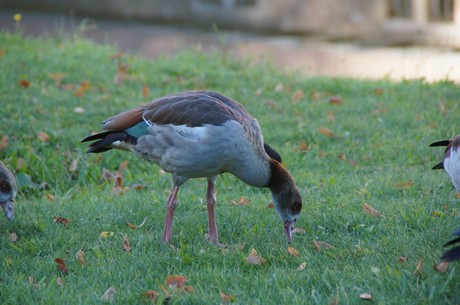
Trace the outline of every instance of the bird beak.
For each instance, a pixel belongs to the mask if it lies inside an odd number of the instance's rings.
[[[8,221],[12,221],[14,217],[14,202],[11,200],[7,200],[6,202],[2,202],[1,205],[1,206],[4,211],[5,215],[8,220]]]
[[[291,242],[292,240],[292,233],[294,226],[294,222],[292,221],[286,220],[284,223],[284,227],[286,235],[288,242]]]

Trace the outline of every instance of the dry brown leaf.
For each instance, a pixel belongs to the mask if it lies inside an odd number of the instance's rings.
[[[0,48],[0,58],[1,58],[5,55],[7,50],[4,48]]]
[[[443,273],[447,271],[448,267],[448,262],[444,261],[441,261],[441,262],[433,267],[434,269],[435,270],[441,273]]]
[[[397,184],[397,187],[401,189],[406,189],[412,186],[413,184],[412,180],[408,180],[408,181],[400,183]]]
[[[133,187],[133,191],[134,190],[138,191],[143,189],[145,186],[142,184],[137,184],[133,185],[132,189]]]
[[[417,266],[413,274],[416,275],[418,275],[420,272],[422,267],[423,257],[424,256],[421,256],[417,264]]]
[[[5,135],[1,138],[0,143],[0,151],[7,147],[8,145],[8,140],[9,140],[8,136]]]
[[[251,248],[250,254],[247,258],[246,256],[246,262],[250,264],[258,265],[262,265],[266,263],[267,262],[265,258],[262,257],[257,255],[257,251],[253,248],[252,250]]]
[[[341,153],[337,155],[337,158],[341,160],[346,160],[346,155],[342,153]]]
[[[88,265],[87,264],[87,262],[85,258],[83,249],[79,249],[81,250],[77,251],[76,256],[75,254],[78,263],[84,266]]]
[[[149,87],[146,85],[143,86],[142,95],[143,97],[147,97],[147,96],[149,93]]]
[[[64,224],[62,225],[66,226],[71,222],[70,220],[63,217],[61,217],[55,216],[53,219],[54,222],[57,223]]]
[[[307,264],[308,263],[304,262],[300,264],[296,270],[298,271],[302,271],[306,268]]]
[[[335,134],[329,129],[324,127],[320,127],[318,130],[319,133],[327,137],[333,138],[334,136],[335,138]]]
[[[303,90],[299,89],[300,90],[297,90],[294,94],[292,98],[295,103],[297,103],[302,99],[304,94]]]
[[[88,81],[81,81],[78,88],[77,89],[74,93],[75,98],[76,97],[80,97],[84,95],[86,91],[88,91],[90,88],[90,82]]]
[[[32,285],[36,285],[37,283],[33,276],[29,276],[28,279],[29,284]]]
[[[343,103],[343,98],[340,96],[333,96],[329,98],[329,103],[333,105],[342,105]]]
[[[55,81],[55,86],[59,87],[60,85],[61,87],[62,80],[65,76],[65,74],[61,73],[48,73],[48,77],[49,77]]]
[[[455,192],[454,194],[454,198],[456,199],[460,199],[460,193],[459,192]]]
[[[56,281],[57,285],[61,287],[63,286],[63,281],[61,277],[58,277]]]
[[[290,255],[294,256],[298,256],[299,254],[298,250],[297,250],[294,248],[290,246],[288,246],[288,251],[290,254]]]
[[[12,232],[9,237],[10,239],[10,241],[15,242],[17,241],[18,237],[16,233],[14,232]]]
[[[234,295],[230,295],[225,293],[221,291],[220,292],[220,296],[223,302],[233,302],[237,299],[236,298]]]
[[[298,151],[304,152],[308,151],[309,147],[308,146],[305,142],[301,142],[299,145],[298,149],[300,150]]]
[[[127,252],[130,252],[131,250],[130,241],[129,243],[128,235],[125,235],[123,239],[122,245],[124,250]]]
[[[184,287],[187,280],[186,277],[179,275],[171,275],[166,278],[166,283],[170,289],[176,290]]]
[[[121,172],[125,170],[128,166],[129,165],[129,161],[128,160],[124,160],[126,161],[121,162],[119,166],[118,171]]]
[[[398,257],[398,262],[401,263],[405,263],[407,261],[407,257],[401,256]]]
[[[302,228],[296,227],[294,227],[292,231],[293,234],[306,234],[306,230]]]
[[[381,215],[381,213],[380,212],[369,205],[365,203],[363,203],[362,208],[363,206],[363,210],[365,213],[374,217],[380,217]]]
[[[45,142],[49,142],[50,138],[48,134],[44,132],[40,131],[39,131],[37,135],[37,136],[41,141]]]
[[[23,79],[22,78],[19,82],[22,87],[27,88],[31,85],[30,84],[27,80]]]
[[[327,115],[327,119],[329,122],[333,122],[335,121],[335,117],[333,112],[331,111],[329,111]]]
[[[369,293],[361,293],[359,297],[364,300],[368,300],[368,301],[372,300],[372,295]]]
[[[69,273],[68,272],[68,270],[65,263],[63,259],[59,258],[55,258],[54,261],[55,262],[57,263],[57,269],[63,274]]]
[[[322,249],[322,248],[326,249],[330,250],[328,249],[332,249],[335,247],[326,242],[320,241],[318,241],[314,239],[313,242],[313,243],[315,247],[318,251]]]
[[[267,208],[274,208],[274,204],[275,203],[271,202],[267,205]]]
[[[45,193],[45,197],[48,201],[52,202],[55,201],[55,197],[54,195],[49,193]]]
[[[106,302],[110,302],[114,300],[115,294],[115,289],[112,287],[110,287],[110,288],[106,290],[104,294],[101,296],[101,300]]]
[[[239,201],[239,205],[246,205],[250,204],[250,200],[249,199],[244,197],[245,196],[242,196]]]
[[[158,296],[158,293],[157,292],[153,290],[149,290],[144,293],[144,296],[148,299],[152,300],[152,303],[155,303]]]

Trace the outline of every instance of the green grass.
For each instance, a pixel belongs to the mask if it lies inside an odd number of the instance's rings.
[[[455,135],[458,131],[460,87],[448,82],[427,84],[421,80],[396,83],[387,80],[375,81],[303,77],[295,74],[284,74],[268,63],[259,65],[234,60],[228,56],[187,50],[172,57],[150,61],[126,55],[119,59],[112,59],[117,50],[80,39],[29,39],[17,34],[0,33],[0,45],[5,53],[0,59],[0,107],[1,136],[6,135],[10,144],[0,152],[0,157],[13,171],[23,185],[17,199],[15,220],[11,224],[0,216],[0,304],[97,304],[109,286],[116,289],[114,302],[118,304],[148,304],[143,293],[152,289],[160,293],[159,303],[166,297],[161,288],[169,274],[184,275],[194,293],[174,293],[171,304],[220,304],[220,291],[236,296],[235,304],[329,304],[337,297],[340,304],[360,304],[359,293],[371,293],[375,304],[460,304],[460,264],[451,264],[444,274],[433,270],[452,231],[459,225],[459,205],[447,174],[429,169],[441,159],[442,150],[427,147],[431,142]],[[207,219],[204,200],[206,181],[202,179],[191,180],[181,188],[173,229],[173,249],[160,245],[167,195],[171,184],[169,175],[161,175],[159,168],[126,152],[111,151],[101,155],[85,154],[86,146],[79,141],[93,131],[98,131],[102,120],[121,111],[170,93],[196,89],[216,90],[241,102],[260,122],[266,140],[282,154],[283,161],[294,177],[304,199],[304,209],[297,224],[307,232],[296,236],[291,246],[300,251],[297,257],[290,256],[281,223],[274,210],[266,207],[271,200],[269,190],[252,188],[226,174],[217,181],[218,199],[217,216],[221,242],[228,244],[230,249],[223,250],[206,243]],[[131,188],[123,195],[112,195],[112,183],[102,181],[102,169],[113,171],[126,159],[130,162],[123,174],[125,186]],[[264,266],[249,266],[245,261],[252,247],[268,261]],[[113,83],[119,61],[129,65],[128,78],[120,85]],[[69,273],[61,276],[53,259],[60,257],[66,261]],[[363,212],[363,202],[382,212],[382,217],[373,217]],[[74,256],[79,249],[84,249],[88,267],[80,266]],[[313,244],[314,239],[332,244],[334,249],[318,251]],[[80,98],[74,94],[82,80],[89,82],[90,87]],[[53,222],[54,215],[72,220],[68,227]],[[57,86],[49,73],[63,73],[62,86]],[[122,239],[127,234],[131,243],[132,251],[123,251]],[[317,131],[322,127],[329,128],[336,136],[330,139]],[[248,206],[235,206],[242,195],[252,201]],[[329,104],[330,96],[341,96],[343,105]],[[126,223],[140,224],[146,216],[146,224],[133,231]],[[48,143],[40,140],[37,135],[40,130],[50,136]],[[99,238],[102,231],[115,232],[111,238]],[[420,257],[424,259],[420,272],[413,275]],[[79,161],[77,171],[70,171],[73,160]],[[44,181],[50,188],[43,191],[37,186]],[[17,242],[9,241],[13,231],[19,236]],[[295,270],[303,262],[308,263],[303,271]],[[20,84],[21,78],[29,82],[27,89]],[[135,191],[133,185],[145,184],[143,189]],[[398,263],[399,256],[408,257],[405,263]],[[147,96],[143,96],[143,86],[150,88]],[[63,287],[56,285],[58,277],[62,277]],[[83,107],[84,113],[74,112],[75,107]],[[334,121],[327,120],[329,111],[333,113]],[[301,98],[294,98],[295,92],[303,92]],[[302,151],[300,143],[305,143],[309,149]],[[29,275],[38,283],[29,285]],[[410,180],[412,184],[406,188],[400,186]]]

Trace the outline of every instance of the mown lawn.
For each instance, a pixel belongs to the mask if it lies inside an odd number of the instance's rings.
[[[268,63],[258,65],[234,60],[226,55],[187,50],[174,56],[151,61],[123,54],[108,46],[102,46],[77,38],[31,39],[3,32],[0,36],[0,148],[0,158],[13,171],[21,185],[14,221],[9,223],[0,214],[0,304],[95,304],[104,302],[101,298],[110,286],[116,290],[111,302],[118,304],[147,304],[152,302],[143,295],[152,289],[158,293],[157,303],[169,300],[169,304],[219,304],[227,301],[223,293],[236,304],[366,304],[359,294],[370,293],[374,304],[460,304],[460,264],[452,262],[444,274],[433,269],[443,251],[443,245],[460,222],[459,203],[446,173],[430,170],[441,158],[442,148],[428,148],[431,142],[458,134],[460,87],[448,82],[428,84],[421,80],[400,82],[318,78],[307,78],[294,74],[284,74]],[[102,119],[169,93],[199,89],[216,90],[241,102],[260,122],[266,140],[282,154],[283,162],[293,175],[304,199],[304,207],[297,226],[307,232],[297,234],[290,245],[286,242],[281,223],[274,210],[268,207],[271,198],[268,190],[251,188],[228,174],[219,178],[217,216],[221,242],[228,244],[228,249],[221,249],[206,243],[207,223],[205,200],[206,180],[200,179],[190,181],[180,189],[173,231],[173,248],[160,245],[167,195],[171,185],[170,176],[161,172],[159,168],[126,152],[112,151],[100,155],[86,154],[86,146],[79,140],[100,128]],[[103,169],[114,173],[125,160],[129,162],[122,172],[124,192],[114,192],[113,182],[104,179]],[[191,290],[173,291],[165,282],[168,275],[184,275]],[[250,265],[245,260],[253,248],[267,261],[264,265]],[[64,260],[69,271],[63,275],[57,268],[56,257]],[[75,258],[81,248],[84,252],[86,267]],[[366,203],[381,215],[371,215],[363,210]],[[57,215],[71,221],[66,226],[53,220]],[[132,248],[127,252],[122,245],[126,235]],[[297,257],[289,253],[288,245],[298,251]],[[145,224],[133,230],[128,224],[140,225],[145,220]],[[303,262],[305,269],[297,270]]]

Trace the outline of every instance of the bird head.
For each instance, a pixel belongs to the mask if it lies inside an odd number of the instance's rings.
[[[17,187],[15,179],[13,175],[4,164],[0,161],[0,204],[5,214],[6,218],[10,221],[14,218],[14,202],[17,192]]]
[[[272,192],[273,201],[277,212],[283,222],[285,232],[288,242],[292,241],[292,232],[302,208],[302,199],[300,193],[295,185],[291,176],[287,170],[278,162],[274,160],[271,160],[271,170],[272,176],[268,186]]]

